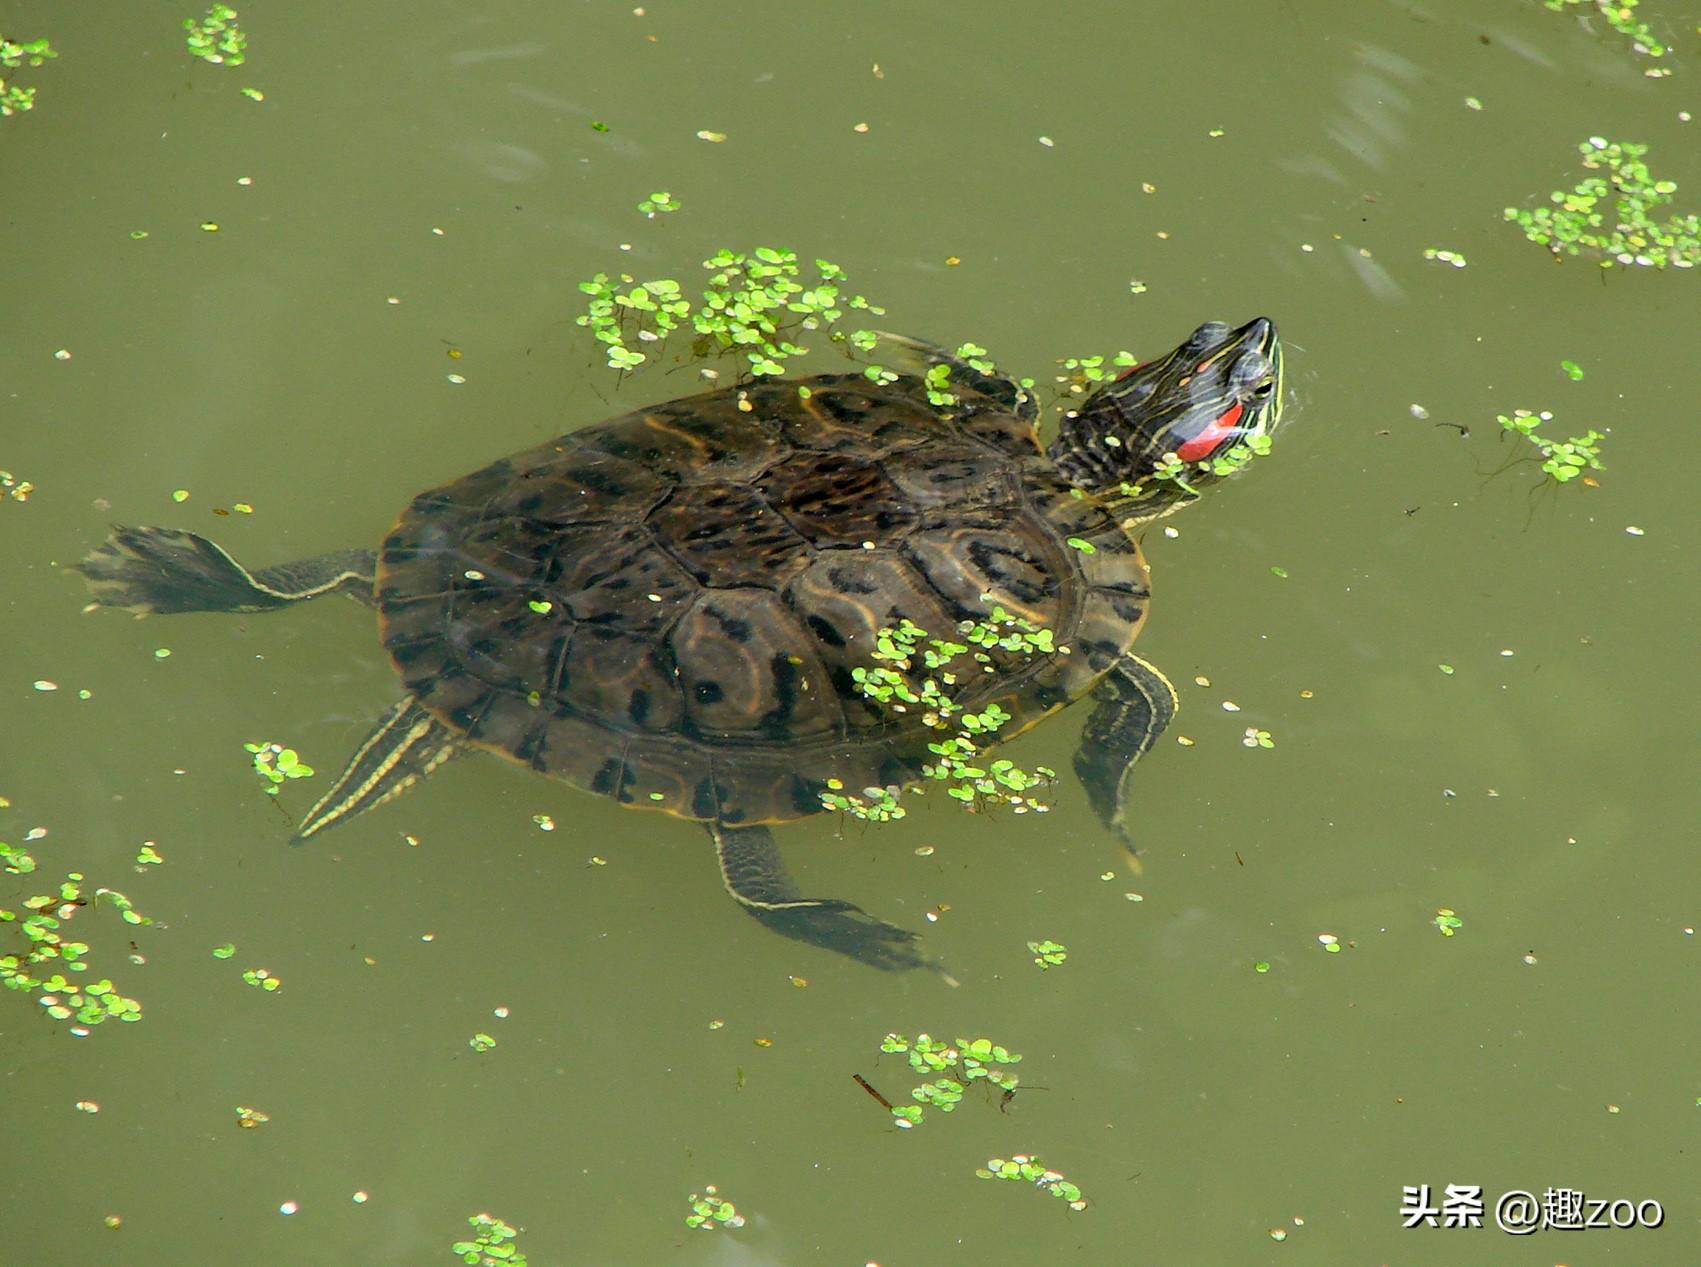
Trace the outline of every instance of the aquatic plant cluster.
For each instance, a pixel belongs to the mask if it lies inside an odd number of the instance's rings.
[[[1656,220],[1655,213],[1672,201],[1678,187],[1675,181],[1654,178],[1644,160],[1649,146],[1595,136],[1578,145],[1584,168],[1601,174],[1584,177],[1571,191],[1557,190],[1548,197],[1551,205],[1530,209],[1505,207],[1504,218],[1518,225],[1528,239],[1563,257],[1597,253],[1601,267],[1626,266],[1691,268],[1701,264],[1701,214],[1672,214]]]
[[[656,344],[686,327],[696,334],[694,350],[698,355],[731,351],[741,356],[753,376],[783,375],[786,361],[809,350],[793,341],[804,334],[832,330],[849,309],[882,316],[884,311],[859,295],[842,293],[843,270],[826,260],[815,259],[815,281],[805,284],[796,252],[761,246],[748,254],[723,249],[701,263],[710,275],[695,303],[676,279],[663,278],[639,281],[624,272],[613,281],[603,272],[578,286],[588,298],[586,313],[576,319],[604,346],[607,364],[620,371],[632,370],[649,359],[635,344]],[[833,339],[871,346],[876,336],[865,330],[849,335],[833,331]],[[658,193],[640,207],[649,215],[677,208],[654,201],[669,196]]]
[[[1505,431],[1528,441],[1535,446],[1543,460],[1541,468],[1546,475],[1557,483],[1562,484],[1582,476],[1589,470],[1603,470],[1599,445],[1604,435],[1591,427],[1583,436],[1574,436],[1564,441],[1556,440],[1541,431],[1542,424],[1552,420],[1553,414],[1548,411],[1535,412],[1519,408],[1510,415],[1497,415],[1497,421]]]
[[[914,1104],[893,1105],[883,1100],[900,1128],[910,1129],[921,1123],[927,1106],[949,1114],[960,1103],[967,1088],[980,1080],[1002,1091],[1006,1098],[1014,1094],[1020,1078],[1007,1067],[1020,1063],[1023,1057],[984,1037],[946,1042],[923,1032],[913,1038],[889,1032],[880,1043],[881,1053],[905,1055],[911,1070],[928,1079],[910,1091]]]
[[[16,42],[0,36],[0,71],[12,71],[25,66],[38,67],[58,55],[46,38]],[[15,84],[9,76],[0,75],[0,116],[7,116],[31,110],[35,103],[36,88]]]
[[[185,18],[181,24],[186,32],[186,46],[191,55],[213,65],[239,66],[246,60],[246,36],[237,23],[237,12],[223,3],[214,3],[202,18]]]
[[[528,1259],[516,1244],[517,1230],[501,1219],[486,1213],[480,1213],[467,1219],[474,1232],[473,1239],[455,1242],[451,1249],[466,1264],[476,1267],[527,1267]]]
[[[1032,791],[1056,781],[1056,771],[1042,765],[1028,772],[1006,758],[985,761],[980,750],[992,744],[1011,715],[993,701],[977,712],[968,712],[959,701],[966,690],[963,675],[977,669],[957,664],[965,655],[984,673],[995,672],[994,651],[1017,656],[1066,654],[1068,649],[1055,644],[1052,633],[994,604],[987,618],[959,623],[956,632],[962,642],[933,636],[906,619],[897,626],[878,630],[871,666],[853,668],[852,677],[860,694],[893,713],[919,711],[922,721],[943,736],[926,746],[935,759],[922,767],[923,779],[944,784],[946,794],[974,811],[1007,804],[1017,813],[1045,812],[1049,806],[1033,797]],[[830,780],[820,799],[825,808],[879,823],[905,816],[898,787],[870,788],[847,794],[839,780]]]
[[[137,927],[153,922],[135,910],[129,898],[119,891],[99,886],[90,893],[84,874],[72,871],[51,892],[32,895],[21,902],[21,911],[0,907],[0,927],[15,926],[23,936],[24,948],[0,954],[0,987],[34,994],[46,1016],[73,1023],[75,1032],[85,1032],[108,1019],[128,1023],[141,1019],[141,1003],[119,992],[109,977],[88,980],[90,945],[70,937],[66,927],[81,910],[104,904],[118,911],[123,922]],[[25,848],[0,842],[0,871],[16,876],[34,873],[39,863]]]

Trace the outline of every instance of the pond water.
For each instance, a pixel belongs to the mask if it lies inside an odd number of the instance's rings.
[[[1690,209],[1701,190],[1692,9],[1651,3],[1638,10],[1677,51],[1656,64],[1603,24],[1528,3],[864,4],[390,3],[242,7],[244,66],[194,62],[169,5],[101,11],[23,2],[5,33],[53,41],[34,111],[0,121],[8,284],[0,308],[0,464],[34,491],[0,503],[5,573],[0,838],[34,853],[39,872],[0,880],[7,909],[77,871],[155,921],[132,928],[105,902],[67,926],[144,1017],[77,1036],[23,992],[0,996],[1,1137],[12,1175],[0,1241],[64,1263],[449,1264],[475,1213],[506,1218],[532,1264],[1304,1263],[1674,1264],[1701,1262],[1695,1175],[1701,853],[1696,847],[1698,523],[1677,445],[1697,415],[1697,276],[1554,260],[1501,218],[1577,181],[1580,140],[1636,139]],[[579,282],[601,270],[686,278],[714,250],[770,244],[837,261],[898,329],[952,344],[971,338],[1042,383],[1063,355],[1164,352],[1202,320],[1272,316],[1287,339],[1288,419],[1268,460],[1146,537],[1157,601],[1139,648],[1179,684],[1183,712],[1138,772],[1136,877],[1069,779],[1049,817],[968,817],[935,795],[889,827],[811,819],[781,836],[799,882],[919,930],[960,981],[888,976],[766,933],[726,900],[702,832],[480,758],[453,762],[420,789],[297,850],[284,843],[300,815],[399,689],[366,610],[338,599],[249,617],[88,615],[73,565],[117,521],[193,528],[257,565],[376,542],[412,493],[611,413],[693,390],[695,367],[668,361],[619,385],[578,326]],[[852,1074],[899,1100],[917,1080],[878,1044],[887,1031],[990,1037],[1023,1054],[1024,1091],[897,1131]],[[1664,1206],[1664,1226],[1509,1237],[1491,1226],[1499,1193],[1553,1188]],[[1516,407],[1552,411],[1557,436],[1606,433],[1595,483],[1553,487],[1495,422]],[[1403,1187],[1480,1186],[1488,1227],[1402,1229]],[[1036,1154],[1083,1189],[1086,1211],[975,1168]],[[242,746],[293,744],[320,773],[271,801]],[[1067,768],[1086,710],[1077,707],[1011,745],[1021,762]],[[740,1209],[741,1229],[688,1230],[688,1196],[712,1184]],[[1026,941],[1066,943],[1062,967],[1035,968]],[[683,207],[648,220],[635,204],[660,189]]]

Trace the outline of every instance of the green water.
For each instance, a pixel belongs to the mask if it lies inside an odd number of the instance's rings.
[[[506,1217],[533,1264],[1599,1264],[1675,1267],[1701,1261],[1697,849],[1696,515],[1682,445],[1697,420],[1697,277],[1554,264],[1500,213],[1577,179],[1575,144],[1591,133],[1643,141],[1688,210],[1701,198],[1693,9],[1645,4],[1676,73],[1659,81],[1613,32],[1527,4],[728,4],[261,4],[241,8],[250,60],[234,70],[191,62],[172,5],[13,5],[5,33],[53,40],[34,112],[0,121],[0,463],[36,491],[0,505],[4,595],[0,840],[30,844],[43,870],[0,885],[8,907],[75,870],[129,895],[153,927],[82,910],[70,928],[146,1016],[75,1038],[21,993],[0,997],[0,1140],[10,1182],[0,1213],[0,1261],[81,1264],[446,1264],[472,1213]],[[691,391],[691,368],[616,386],[577,327],[578,281],[601,269],[684,276],[713,248],[769,243],[837,260],[903,331],[978,343],[1037,376],[1063,354],[1164,351],[1201,320],[1271,315],[1286,335],[1290,417],[1270,460],[1148,538],[1158,602],[1140,647],[1182,685],[1183,714],[1139,772],[1143,876],[1132,878],[1071,782],[1047,819],[975,819],[925,801],[903,824],[839,834],[825,817],[783,833],[800,881],[926,933],[963,984],[884,976],[767,934],[725,900],[701,832],[475,758],[302,850],[246,765],[246,740],[294,743],[322,773],[279,799],[298,815],[397,691],[366,611],[338,599],[261,617],[85,615],[72,564],[116,522],[192,527],[258,564],[376,541],[413,492],[635,403]],[[988,1034],[1025,1054],[1026,1092],[897,1133],[850,1075],[900,1096],[914,1080],[875,1049],[886,1031]],[[1401,1229],[1401,1187],[1449,1183],[1663,1202],[1659,1230]],[[1599,488],[1545,489],[1493,422],[1515,406],[1554,410],[1560,435],[1609,430]],[[973,1174],[989,1157],[1036,1152],[1086,1190],[1088,1210]],[[1084,712],[1075,709],[1014,746],[1022,762],[1066,768]],[[687,1196],[712,1182],[749,1220],[739,1231],[688,1231]],[[1042,974],[1023,943],[1067,942],[1069,963]],[[634,204],[662,188],[685,208],[650,222]],[[239,975],[262,966],[285,983],[267,995]],[[1463,252],[1465,270],[1423,260],[1426,246]],[[237,1104],[270,1114],[260,1130],[237,1129]]]

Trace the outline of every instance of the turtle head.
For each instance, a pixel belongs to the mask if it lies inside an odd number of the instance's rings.
[[[1272,321],[1259,316],[1236,330],[1218,321],[1201,325],[1171,353],[1136,366],[1095,392],[1062,420],[1058,438],[1047,451],[1060,472],[1075,485],[1113,504],[1119,519],[1138,523],[1159,516],[1197,496],[1204,487],[1241,468],[1252,455],[1265,449],[1282,410],[1282,352],[1278,334]]]

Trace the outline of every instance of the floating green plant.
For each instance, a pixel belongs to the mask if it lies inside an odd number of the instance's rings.
[[[40,66],[58,55],[45,37],[19,43],[0,36],[0,71],[14,71],[26,65],[32,68]],[[14,84],[9,75],[0,75],[0,116],[8,116],[33,109],[37,89]]]
[[[210,64],[233,66],[241,65],[245,60],[246,37],[238,25],[236,11],[223,3],[214,3],[203,18],[184,18],[182,25],[186,32],[186,46],[191,55]]]
[[[1026,944],[1035,964],[1044,969],[1062,965],[1068,958],[1067,946],[1048,940],[1030,941]]]
[[[1689,268],[1701,263],[1701,216],[1671,214],[1657,221],[1653,214],[1672,201],[1677,182],[1653,177],[1643,159],[1649,146],[1630,142],[1613,142],[1597,136],[1578,145],[1584,167],[1604,174],[1586,177],[1570,191],[1556,190],[1550,196],[1551,206],[1529,209],[1506,207],[1504,217],[1521,228],[1528,239],[1546,247],[1556,255],[1597,254],[1602,268],[1623,265]]]
[[[1080,396],[1099,386],[1119,378],[1124,371],[1137,365],[1139,360],[1133,353],[1123,350],[1111,357],[1099,356],[1058,358],[1058,365],[1061,371],[1056,377],[1056,381],[1068,396]]]
[[[653,192],[649,197],[639,203],[637,209],[649,218],[654,218],[657,214],[669,213],[679,210],[682,204],[667,191]]]
[[[256,1129],[270,1120],[269,1114],[251,1106],[240,1106],[236,1107],[238,1127],[242,1129]]]
[[[25,503],[35,487],[30,481],[16,476],[10,471],[0,470],[0,492],[5,498]]]
[[[710,275],[695,303],[676,279],[662,278],[640,281],[624,272],[614,281],[601,272],[578,287],[587,297],[587,312],[575,320],[604,345],[608,365],[620,371],[632,370],[649,358],[636,344],[655,344],[686,328],[695,333],[693,352],[699,356],[732,351],[743,357],[749,372],[760,377],[782,375],[786,361],[808,350],[793,340],[832,329],[850,309],[881,315],[885,312],[858,295],[843,292],[844,271],[827,260],[814,260],[815,280],[805,283],[796,252],[762,246],[747,254],[723,249],[702,263]]]
[[[707,1185],[702,1194],[692,1193],[689,1198],[691,1212],[685,1217],[686,1226],[706,1230],[713,1230],[717,1228],[738,1228],[744,1226],[745,1220],[732,1202],[719,1197],[717,1189],[714,1185]]]
[[[253,768],[256,774],[268,781],[269,785],[265,790],[269,795],[276,795],[279,787],[285,780],[311,777],[315,772],[313,768],[302,761],[295,749],[263,740],[257,743],[245,743],[244,748],[251,755]]]
[[[1011,715],[994,701],[975,713],[959,702],[976,672],[995,672],[995,652],[1008,658],[1067,653],[1054,643],[1052,632],[993,605],[988,617],[959,623],[954,634],[962,641],[935,637],[908,620],[877,631],[871,665],[852,668],[852,678],[860,694],[894,714],[918,713],[924,725],[941,733],[940,740],[926,744],[934,759],[922,765],[923,782],[943,783],[947,795],[976,811],[1007,804],[1016,812],[1045,812],[1048,806],[1031,794],[1054,781],[1057,773],[1044,765],[1027,772],[1008,759],[987,760],[983,754]],[[904,817],[898,787],[867,788],[848,794],[839,780],[831,780],[820,796],[824,808],[876,822]]]
[[[1010,1180],[1030,1183],[1044,1191],[1067,1202],[1070,1209],[1078,1212],[1087,1208],[1087,1202],[1078,1186],[1068,1180],[1062,1173],[1045,1166],[1037,1156],[1017,1154],[1008,1159],[996,1158],[989,1159],[984,1168],[978,1168],[975,1173],[979,1178]]]
[[[527,1267],[527,1258],[517,1245],[517,1230],[502,1220],[486,1213],[481,1213],[467,1219],[476,1234],[473,1239],[453,1243],[452,1251],[460,1257],[462,1262],[477,1267]]]
[[[927,1079],[910,1091],[911,1104],[891,1104],[858,1075],[857,1081],[890,1111],[898,1127],[908,1129],[920,1123],[928,1106],[950,1114],[961,1101],[966,1090],[979,1080],[1000,1089],[1005,1100],[1014,1095],[1020,1079],[1009,1067],[1021,1062],[1022,1056],[987,1038],[958,1038],[949,1043],[922,1032],[913,1038],[889,1032],[880,1045],[881,1053],[906,1055],[911,1070]]]
[[[1546,7],[1555,12],[1564,12],[1576,6],[1585,5],[1599,14],[1612,29],[1632,40],[1635,52],[1656,59],[1663,57],[1668,49],[1656,39],[1649,27],[1634,16],[1639,0],[1542,0]],[[1662,70],[1659,74],[1670,73]]]
[[[1497,420],[1504,430],[1527,441],[1534,446],[1542,458],[1541,470],[1555,483],[1564,484],[1584,475],[1588,470],[1605,470],[1600,458],[1600,443],[1605,436],[1592,428],[1581,436],[1574,436],[1562,441],[1554,439],[1542,431],[1543,424],[1552,421],[1553,415],[1550,411],[1535,412],[1516,408],[1511,415],[1497,415]]]
[[[0,987],[34,994],[46,1014],[56,1020],[72,1021],[79,1027],[91,1027],[109,1019],[132,1023],[142,1017],[141,1003],[120,993],[108,977],[88,981],[90,944],[71,938],[65,930],[79,911],[104,904],[117,910],[124,922],[138,927],[153,922],[135,910],[125,894],[101,886],[88,893],[84,874],[70,871],[53,892],[35,894],[23,900],[18,911],[0,906],[0,929],[15,925],[25,944],[17,950],[0,954]],[[39,865],[26,849],[0,843],[0,869],[15,877],[33,873]]]

